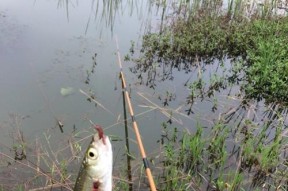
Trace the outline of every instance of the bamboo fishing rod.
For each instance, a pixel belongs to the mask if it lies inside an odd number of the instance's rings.
[[[136,138],[139,148],[142,158],[145,169],[146,174],[149,182],[151,191],[156,191],[156,188],[149,164],[147,159],[144,147],[142,141],[138,126],[136,121],[135,118],[133,109],[129,94],[127,90],[127,88],[122,66],[120,53],[119,48],[118,41],[117,37],[115,38],[117,49],[118,62],[120,69],[120,76],[122,83],[122,88],[124,92],[128,105],[130,116],[131,114],[132,124],[133,128],[135,132]]]

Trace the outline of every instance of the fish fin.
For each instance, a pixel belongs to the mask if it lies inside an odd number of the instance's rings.
[[[100,183],[99,181],[94,181],[93,184],[93,191],[99,191]]]

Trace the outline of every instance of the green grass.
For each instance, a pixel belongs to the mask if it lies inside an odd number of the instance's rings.
[[[285,160],[284,153],[288,139],[280,135],[283,123],[279,122],[278,126],[275,127],[274,135],[267,136],[268,124],[258,126],[247,120],[239,129],[235,128],[220,121],[213,126],[211,132],[207,135],[203,136],[203,128],[199,123],[195,133],[183,132],[179,132],[172,126],[163,125],[163,134],[161,142],[162,148],[161,156],[158,165],[162,166],[163,172],[158,173],[157,179],[159,190],[185,190],[189,189],[196,190],[255,190],[264,188],[270,190],[277,188],[285,190],[287,187],[287,180],[288,166],[282,164]],[[232,132],[236,131],[237,136],[231,137]],[[235,149],[231,149],[234,144]]]
[[[222,1],[199,1],[180,1],[173,15],[162,21],[161,28],[156,32],[149,31],[143,36],[140,53],[133,56],[134,52],[130,52],[126,59],[134,62],[135,66],[131,69],[143,83],[146,74],[146,85],[155,88],[155,76],[161,76],[162,80],[174,78],[164,72],[159,75],[157,68],[163,68],[183,70],[187,73],[197,72],[197,78],[186,84],[189,90],[189,95],[187,95],[188,115],[193,114],[193,103],[212,96],[214,112],[217,108],[217,98],[213,97],[215,93],[236,86],[240,87],[240,96],[243,104],[238,108],[243,108],[252,100],[257,102],[263,100],[271,106],[267,114],[269,120],[257,123],[243,117],[240,122],[228,120],[229,124],[221,120],[214,123],[208,135],[203,133],[203,127],[199,123],[194,133],[185,132],[178,132],[177,128],[163,125],[162,148],[161,159],[157,164],[164,170],[156,176],[159,190],[205,190],[287,190],[288,168],[286,160],[285,146],[288,140],[282,134],[285,129],[282,112],[287,111],[288,101],[288,54],[287,50],[288,18],[275,15],[276,1],[269,1],[246,14],[247,8],[244,1],[232,0],[228,2],[228,10],[224,11],[219,8]],[[218,61],[223,74],[215,72],[211,74],[209,80],[204,79],[201,73],[211,65],[214,61]],[[224,63],[227,59],[232,63],[230,68]],[[155,74],[152,79],[151,73]]]
[[[238,1],[230,1],[231,6],[235,8],[227,12],[221,12],[218,6],[209,1],[207,4],[199,1],[194,6],[193,13],[189,8],[186,15],[177,14],[162,27],[160,32],[149,32],[144,35],[139,57],[126,56],[131,59],[137,64],[131,71],[142,74],[141,79],[143,78],[144,72],[148,74],[155,70],[155,67],[163,65],[173,68],[184,68],[188,72],[191,67],[196,67],[199,60],[209,64],[216,60],[222,60],[225,58],[230,58],[232,62],[232,67],[237,66],[232,75],[220,80],[221,83],[211,85],[211,92],[219,90],[219,87],[224,89],[226,84],[231,82],[232,76],[239,76],[242,72],[244,75],[238,80],[241,87],[242,92],[247,99],[264,100],[268,103],[275,103],[286,106],[288,105],[288,43],[287,32],[288,34],[288,18],[275,16],[272,10],[275,5],[274,0],[269,4],[264,5],[256,12],[254,11],[249,18],[243,17],[244,13],[244,8],[239,8],[242,4]],[[201,92],[201,81],[191,83],[190,88],[193,90],[197,89]],[[151,87],[155,87],[154,80],[147,80],[147,85]],[[192,103],[196,95],[190,95]],[[196,14],[194,8],[198,7]]]

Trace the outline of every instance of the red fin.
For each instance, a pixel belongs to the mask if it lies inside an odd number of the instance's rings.
[[[95,128],[98,132],[99,139],[102,139],[103,144],[106,145],[105,137],[104,132],[101,126],[99,125],[95,125]]]
[[[99,191],[100,183],[99,181],[95,181],[94,183],[93,181],[93,186],[92,191]]]

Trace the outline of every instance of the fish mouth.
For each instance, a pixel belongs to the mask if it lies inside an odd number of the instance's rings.
[[[105,137],[106,137],[104,134],[104,132],[101,126],[99,125],[95,125],[94,127],[97,131],[98,132],[98,136],[99,140],[102,140],[103,144],[106,145]],[[94,140],[95,142],[95,139]]]

